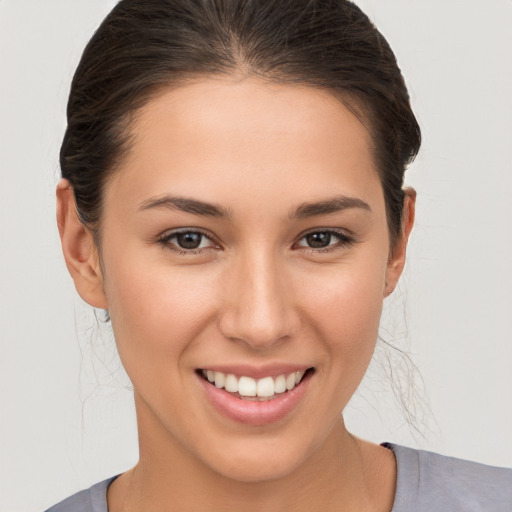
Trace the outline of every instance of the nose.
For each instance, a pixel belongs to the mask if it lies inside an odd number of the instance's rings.
[[[256,249],[240,255],[226,273],[222,289],[224,307],[220,315],[219,328],[224,336],[233,340],[242,340],[253,348],[259,350],[266,349],[283,340],[296,334],[299,324],[299,317],[293,303],[293,296],[291,284],[283,266],[271,251],[264,252]]]

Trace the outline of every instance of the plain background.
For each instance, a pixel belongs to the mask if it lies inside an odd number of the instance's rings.
[[[418,188],[417,224],[412,238],[407,269],[398,292],[386,305],[384,336],[409,351],[423,378],[425,394],[418,378],[419,398],[404,396],[410,413],[417,412],[421,435],[406,425],[401,409],[395,406],[385,365],[386,353],[380,355],[362,388],[347,409],[346,418],[354,433],[378,442],[394,441],[491,464],[512,466],[512,168],[512,2],[508,0],[358,0],[358,4],[368,13],[392,45],[407,81],[424,137],[422,152],[407,174],[407,183]],[[1,167],[0,198],[0,334],[1,338],[0,397],[0,512],[36,512],[84,487],[129,468],[137,459],[136,431],[130,391],[115,358],[107,331],[102,337],[94,329],[94,314],[78,300],[62,260],[54,217],[54,189],[59,174],[58,152],[65,125],[65,104],[71,78],[86,41],[115,2],[107,0],[0,0],[0,163]],[[392,358],[393,382],[407,389],[407,366],[397,357]]]

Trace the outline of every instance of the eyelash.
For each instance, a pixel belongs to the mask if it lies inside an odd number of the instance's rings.
[[[307,232],[300,237],[299,241],[310,235],[318,233],[327,234],[338,239],[337,243],[328,245],[327,247],[317,248],[301,246],[305,251],[312,253],[324,253],[334,251],[338,249],[350,246],[355,243],[355,238],[342,231],[330,229],[314,229],[314,230]]]
[[[199,229],[182,229],[165,234],[158,239],[158,243],[160,243],[163,247],[168,248],[176,252],[181,255],[193,255],[202,253],[205,249],[193,249],[185,250],[181,248],[175,244],[171,244],[170,241],[175,237],[181,234],[200,234],[205,238],[213,242],[212,237],[205,232]]]
[[[340,248],[349,246],[354,244],[356,240],[345,232],[331,229],[316,229],[305,233],[299,238],[299,242],[309,235],[320,233],[326,234],[338,238],[338,242],[322,248],[315,248],[304,246],[300,246],[308,252],[316,254],[330,252]],[[175,237],[181,234],[198,234],[214,243],[215,243],[207,233],[199,229],[182,229],[165,234],[158,239],[158,243],[164,247],[176,252],[181,255],[194,255],[201,254],[206,248],[184,250],[175,244],[171,244],[170,241]]]

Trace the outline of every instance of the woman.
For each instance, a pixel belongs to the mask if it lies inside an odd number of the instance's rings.
[[[72,497],[50,511],[208,510],[509,510],[512,503],[512,472],[397,446],[366,443],[347,431],[341,413],[363,377],[375,348],[383,299],[393,292],[404,266],[407,242],[414,221],[415,191],[403,188],[403,171],[419,150],[420,133],[401,74],[388,44],[357,7],[346,1],[200,1],[122,0],[108,16],[87,47],[74,78],[68,108],[68,125],[61,152],[62,178],[57,190],[59,230],[66,262],[80,296],[93,307],[108,310],[121,360],[134,386],[141,459],[133,469]]]

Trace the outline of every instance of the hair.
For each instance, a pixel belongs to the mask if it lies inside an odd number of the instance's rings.
[[[371,135],[376,166],[383,189],[391,246],[400,236],[404,198],[403,182],[405,169],[417,154],[421,141],[420,129],[411,108],[405,83],[389,44],[364,13],[348,0],[121,0],[105,19],[86,46],[72,82],[67,111],[67,126],[60,154],[62,177],[69,181],[74,192],[78,216],[99,240],[103,189],[109,177],[120,165],[130,149],[130,124],[137,112],[159,92],[201,77],[228,76],[256,77],[273,83],[306,85],[330,91],[365,122]]]

